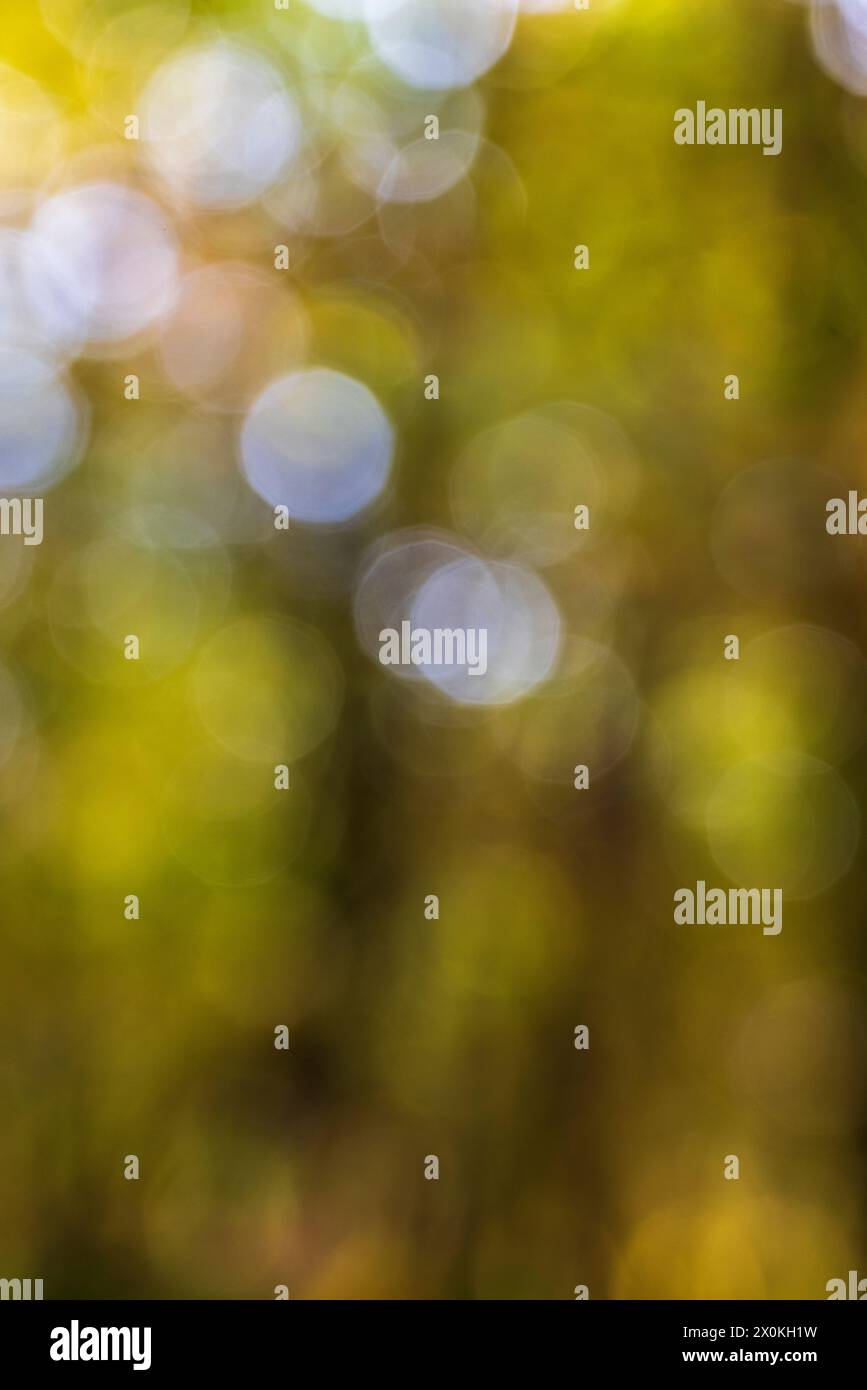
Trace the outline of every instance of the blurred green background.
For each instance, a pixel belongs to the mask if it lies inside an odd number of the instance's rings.
[[[0,895],[0,1276],[44,1278],[46,1298],[271,1298],[278,1283],[299,1298],[570,1298],[579,1283],[595,1298],[824,1298],[826,1281],[864,1264],[864,869],[857,853],[865,782],[864,540],[825,534],[825,500],[865,485],[864,332],[867,315],[867,18],[860,8],[766,0],[631,0],[590,6],[446,4],[423,44],[393,50],[354,2],[44,0],[5,12],[0,68],[0,492],[45,496],[44,544],[0,537]],[[381,668],[369,640],[408,567],[441,543],[536,576],[556,617],[557,663],[529,667],[519,696],[467,704]],[[356,515],[273,527],[273,502],[248,484],[238,437],[250,405],[271,380],[312,365],[343,373],[371,391],[395,430],[388,483]],[[783,929],[674,927],[671,896],[696,882],[783,888]],[[672,113],[696,104],[783,108],[783,149],[676,147]],[[91,254],[95,210],[73,226],[63,194],[104,183],[147,199],[141,226],[121,200]],[[175,62],[219,50],[224,66],[199,88]],[[740,662],[722,660],[724,635],[740,636]],[[740,1156],[740,1181],[722,1180],[727,1154]],[[141,659],[123,660],[125,635],[140,636]],[[125,1155],[141,1159],[140,1181],[123,1180]],[[739,374],[740,400],[723,398],[726,374]],[[274,790],[275,765],[290,766],[289,791]],[[440,141],[423,142],[428,115],[439,115]],[[575,765],[590,767],[590,789],[574,790]],[[572,525],[580,503],[592,508],[588,532]]]

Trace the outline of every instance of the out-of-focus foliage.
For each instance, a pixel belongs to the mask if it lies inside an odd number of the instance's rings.
[[[867,10],[853,0],[803,6],[780,0],[596,0],[586,12],[555,0],[220,0],[46,0],[6,7],[0,52],[0,493],[44,498],[44,543],[0,536],[0,1100],[0,1275],[43,1277],[47,1297],[270,1298],[277,1283],[303,1298],[570,1298],[581,1283],[596,1297],[823,1297],[826,1281],[863,1261],[864,879],[858,856],[865,782],[864,541],[825,534],[825,499],[867,485],[864,344],[867,204]],[[470,615],[500,636],[488,673],[476,680],[378,664],[379,635],[416,605]],[[698,881],[784,888],[784,930],[674,926],[672,892]],[[783,109],[783,151],[676,146],[673,111],[697,103]],[[725,635],[740,635],[740,662],[723,661]],[[722,1180],[725,1155],[740,1156],[740,1182]],[[123,1180],[125,1155],[140,1156],[141,1180]],[[424,1180],[425,1156],[439,1156],[439,1182]]]

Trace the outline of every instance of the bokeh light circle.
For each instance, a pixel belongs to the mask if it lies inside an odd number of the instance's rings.
[[[258,391],[266,368],[287,370],[299,365],[304,356],[308,332],[307,317],[297,299],[287,290],[275,291],[273,279],[260,269],[241,262],[220,262],[196,268],[182,279],[173,311],[164,323],[159,342],[160,361],[172,384],[210,409],[232,412],[246,407]]]
[[[73,395],[55,364],[34,353],[2,346],[0,350],[0,487],[8,492],[41,491],[53,485],[76,462],[81,450],[86,419],[83,407]]]
[[[64,137],[63,125],[54,102],[31,77],[4,64],[0,64],[0,125],[3,135],[0,145],[0,188],[6,196],[20,185],[28,186],[49,171],[57,159]]]
[[[33,253],[24,261],[28,290],[58,346],[83,342],[99,344],[123,341],[140,332],[169,309],[174,299],[177,264],[177,248],[166,217],[156,203],[140,193],[114,182],[98,182],[79,186],[51,197],[38,208],[32,223]]]
[[[789,745],[835,764],[850,755],[867,740],[864,711],[867,694],[867,661],[856,645],[838,633],[812,624],[796,623],[773,629],[743,644],[740,660],[741,683],[738,695],[732,690],[729,702],[734,719],[738,717],[737,705],[751,687],[775,714],[774,742],[779,749]]]
[[[193,566],[176,553],[145,546],[108,533],[66,554],[55,574],[47,602],[54,641],[67,662],[90,679],[122,687],[143,685],[158,680],[185,658],[199,635],[204,593]],[[139,639],[139,659],[125,659],[125,639],[131,635]]]
[[[286,505],[291,516],[308,523],[343,523],[369,506],[383,490],[390,472],[394,445],[393,429],[381,405],[367,387],[347,375],[324,368],[313,368],[287,375],[271,383],[252,404],[241,430],[240,447],[243,469],[250,484],[271,506]]]
[[[477,434],[465,447],[452,473],[450,493],[456,523],[489,551],[540,566],[556,563],[577,549],[587,549],[609,530],[632,499],[638,467],[632,447],[615,421],[596,409],[571,401],[561,401],[503,420]],[[588,507],[589,527],[576,528],[576,506]]]
[[[546,680],[555,664],[560,647],[560,618],[555,602],[542,581],[530,571],[512,564],[489,562],[468,555],[436,570],[423,584],[415,597],[410,618],[413,627],[426,630],[463,631],[470,652],[470,633],[483,634],[486,650],[484,668],[479,659],[481,651],[476,637],[475,670],[469,665],[438,663],[435,658],[419,668],[425,679],[450,698],[465,704],[500,704],[515,701]]]
[[[460,638],[451,651],[448,642],[442,651],[447,660],[436,663],[433,646],[430,660],[417,664],[381,664],[391,677],[411,681],[422,681],[460,705],[504,705],[520,698],[552,674],[560,649],[562,619],[547,587],[529,568],[481,558],[448,533],[426,528],[414,528],[385,537],[366,555],[356,588],[354,611],[356,629],[361,646],[379,663],[384,649],[382,634],[389,629],[399,633],[407,622],[410,630],[464,633],[464,652],[472,659],[459,665],[451,659],[461,654]],[[484,630],[485,659],[482,663],[479,641]]]
[[[450,534],[429,528],[417,527],[389,534],[376,543],[365,555],[355,590],[354,615],[357,636],[362,647],[374,661],[379,661],[381,632],[389,627],[399,631],[402,620],[409,618],[416,595],[424,583],[438,568],[465,557],[468,553]],[[424,680],[418,667],[410,665],[389,667],[395,676],[408,681]]]
[[[560,662],[550,681],[530,699],[508,712],[497,732],[499,741],[529,780],[567,788],[570,797],[575,798],[574,769],[579,763],[589,767],[594,782],[625,756],[635,739],[641,716],[641,703],[635,680],[623,659],[609,647],[589,639],[570,637],[564,639]]]
[[[831,78],[848,91],[859,97],[867,96],[867,11],[860,0],[811,0],[810,17],[810,34],[814,53],[819,64]]]
[[[201,652],[193,672],[191,688],[197,710],[206,729],[220,746],[239,759],[273,764],[292,763],[317,747],[332,730],[339,715],[343,692],[342,670],[332,649],[315,630],[297,622],[273,618],[245,618],[232,623],[213,636]]]
[[[745,760],[724,772],[707,804],[707,835],[709,847],[719,867],[737,886],[780,889],[785,899],[807,899],[828,888],[844,874],[852,862],[860,837],[860,813],[850,790],[836,770],[817,759],[793,753],[778,753]]]
[[[237,208],[256,199],[281,177],[295,154],[301,138],[301,118],[277,68],[261,56],[234,43],[222,40],[173,55],[154,74],[141,97],[142,133],[146,150],[154,169],[177,198],[208,208]]]
[[[492,67],[508,49],[514,31],[518,9],[517,0],[374,0],[368,7],[367,20],[371,42],[377,54],[390,69],[412,86],[433,89],[467,86]]]

